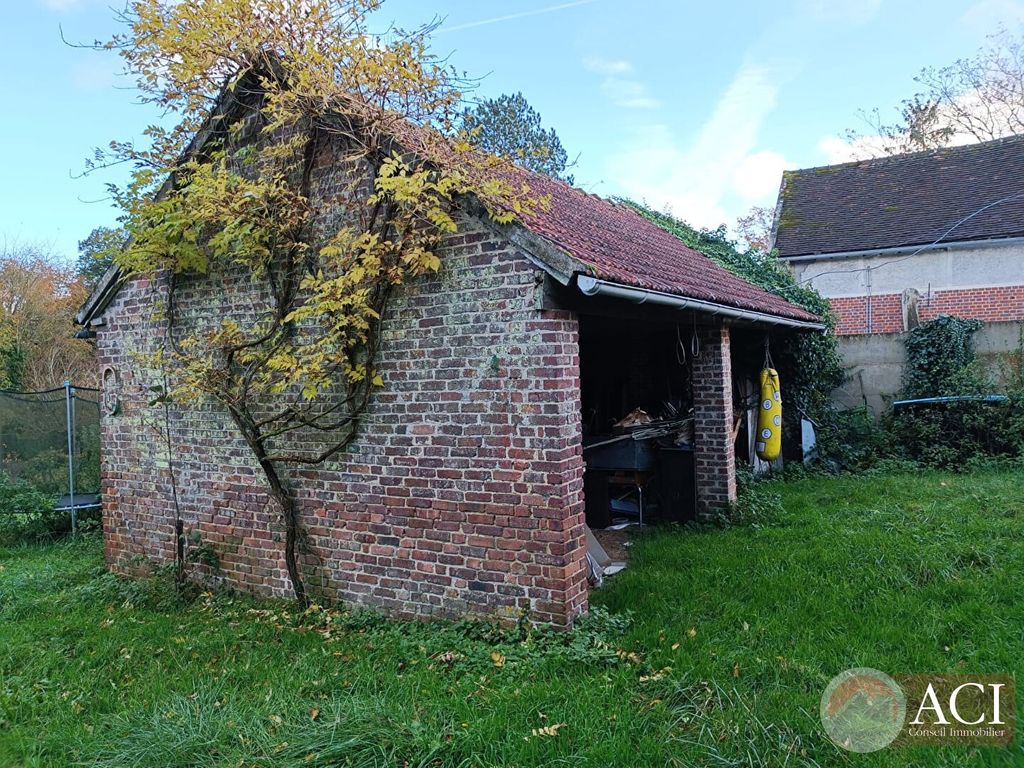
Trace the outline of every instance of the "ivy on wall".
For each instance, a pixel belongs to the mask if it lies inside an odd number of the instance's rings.
[[[969,372],[975,361],[973,335],[984,326],[980,320],[941,315],[933,320],[922,324],[911,330],[903,340],[907,355],[903,394],[904,398],[917,398],[954,395],[975,394],[977,381],[967,382]]]

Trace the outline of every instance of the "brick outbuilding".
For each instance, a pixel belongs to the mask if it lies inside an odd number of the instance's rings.
[[[698,513],[715,512],[735,499],[732,336],[819,329],[818,318],[728,272],[624,205],[597,197],[565,183],[522,172],[535,192],[551,199],[548,208],[504,227],[469,209],[461,215],[459,232],[445,240],[440,273],[406,287],[394,304],[384,330],[378,365],[388,385],[376,395],[359,437],[346,453],[322,466],[292,473],[306,534],[301,550],[307,588],[318,599],[377,607],[398,615],[520,615],[566,627],[588,607],[584,441],[594,442],[632,408],[670,400],[693,415],[692,463]],[[163,322],[155,311],[167,289],[161,277],[124,279],[113,269],[77,319],[96,331],[106,408],[102,423],[105,555],[111,569],[131,572],[141,560],[171,562],[176,544],[167,452],[160,438],[162,411],[151,404],[155,374],[137,362],[162,342]],[[200,541],[218,555],[220,579],[242,590],[284,596],[289,592],[277,516],[252,457],[226,415],[211,405],[196,409],[170,409],[177,491],[190,541]],[[213,274],[188,278],[175,293],[185,315],[222,317],[242,315],[251,308],[250,281],[241,274]],[[317,167],[313,196],[329,188],[334,170],[328,149]]]

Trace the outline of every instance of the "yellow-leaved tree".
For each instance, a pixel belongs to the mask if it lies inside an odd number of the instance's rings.
[[[117,259],[124,275],[150,275],[167,287],[164,305],[152,307],[168,331],[159,351],[150,358],[167,383],[154,403],[186,408],[211,400],[226,410],[262,472],[283,520],[285,560],[296,600],[308,603],[300,556],[304,540],[292,477],[296,469],[335,459],[350,444],[375,389],[387,385],[375,364],[388,302],[396,288],[441,268],[440,241],[457,230],[457,206],[471,198],[501,223],[546,202],[533,198],[504,161],[477,151],[451,128],[461,106],[457,75],[428,51],[429,28],[372,34],[368,25],[381,0],[133,0],[121,15],[127,30],[101,47],[118,50],[144,98],[177,117],[175,128],[148,127],[146,145],[113,143],[105,160],[129,160],[135,167],[130,185],[115,191],[131,241]],[[176,291],[182,283],[211,273],[243,275],[248,291],[260,298],[250,314],[198,322],[178,307]],[[314,187],[325,156],[333,169],[344,169],[345,183],[333,185],[327,200]],[[184,548],[180,513],[177,528],[179,562]]]

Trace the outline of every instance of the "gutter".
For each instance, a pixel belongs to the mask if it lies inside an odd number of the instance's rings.
[[[812,254],[778,257],[783,261],[791,263],[810,261],[823,261],[840,259],[919,253],[938,250],[951,251],[1019,244],[1024,244],[1024,237],[1010,237],[993,239],[958,241],[943,243],[935,243],[913,246],[900,246],[830,253]]]
[[[716,303],[679,296],[660,291],[626,286],[595,278],[588,275],[577,275],[576,284],[580,291],[586,296],[603,296],[627,300],[637,304],[649,303],[682,310],[688,309],[748,322],[776,325],[808,330],[826,331],[825,325],[819,322],[799,320],[751,310],[747,310]]]

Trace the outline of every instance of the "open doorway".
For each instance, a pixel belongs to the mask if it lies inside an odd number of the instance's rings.
[[[581,396],[587,525],[594,531],[610,530],[662,521],[686,522],[696,518],[693,452],[694,432],[692,413],[692,358],[700,353],[695,327],[689,315],[678,324],[664,322],[585,315],[580,317],[580,344]]]

